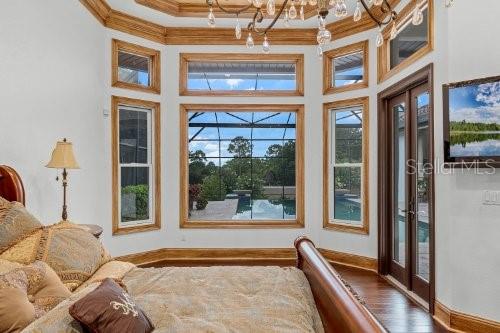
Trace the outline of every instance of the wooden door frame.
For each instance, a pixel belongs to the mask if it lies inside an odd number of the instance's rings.
[[[429,149],[431,168],[435,171],[434,126],[434,95],[433,72],[433,63],[429,64],[393,85],[378,94],[378,249],[379,263],[378,270],[380,275],[387,275],[389,271],[389,267],[391,260],[390,254],[391,238],[389,233],[390,229],[387,222],[390,218],[391,201],[387,194],[391,193],[390,189],[391,187],[390,150],[389,143],[393,139],[388,136],[392,133],[387,128],[389,113],[387,110],[388,101],[392,98],[420,85],[427,82],[429,86],[429,127],[430,145]],[[432,208],[429,212],[430,216],[429,232],[430,236],[429,281],[430,286],[429,313],[434,314],[435,288],[435,194],[435,178],[433,173],[430,177],[431,188],[430,192]]]

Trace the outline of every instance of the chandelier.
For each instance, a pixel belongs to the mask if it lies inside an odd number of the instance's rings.
[[[285,27],[289,27],[292,20],[305,20],[305,5],[316,7],[318,23],[317,42],[318,56],[322,56],[324,46],[331,41],[332,35],[326,26],[326,18],[331,10],[337,18],[342,18],[348,15],[346,0],[283,0],[282,4],[276,4],[276,0],[267,0],[265,7],[266,18],[270,18],[271,22],[266,26],[261,26],[265,17],[263,12],[264,0],[247,0],[249,3],[236,9],[230,9],[219,3],[219,0],[206,0],[209,9],[208,22],[209,27],[215,28],[216,22],[213,7],[215,6],[222,12],[236,17],[235,36],[237,40],[242,38],[242,28],[238,17],[243,13],[254,13],[247,27],[248,32],[246,40],[246,45],[249,49],[255,47],[253,35],[263,36],[262,52],[270,53],[270,43],[267,34],[276,24],[281,17]],[[357,4],[353,14],[353,19],[356,23],[361,20],[363,8],[368,15],[380,28],[375,40],[378,48],[385,42],[382,32],[385,26],[392,24],[390,32],[390,40],[394,39],[398,33],[396,22],[397,14],[387,0],[357,0]],[[412,23],[419,26],[423,21],[423,15],[421,1],[417,1],[412,14]],[[383,14],[381,19],[374,13],[374,8],[378,8]]]

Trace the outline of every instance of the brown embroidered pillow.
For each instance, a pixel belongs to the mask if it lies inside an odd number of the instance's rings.
[[[114,280],[107,278],[102,282],[100,286],[72,305],[69,310],[70,315],[91,332],[95,333],[118,332],[122,332],[147,333],[152,332],[154,328],[146,314],[138,306],[127,292],[120,287]]]

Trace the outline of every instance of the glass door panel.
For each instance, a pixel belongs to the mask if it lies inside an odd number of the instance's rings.
[[[406,211],[406,134],[406,111],[405,102],[394,101],[398,103],[392,107],[394,127],[394,135],[393,139],[394,145],[393,149],[394,177],[394,202],[393,221],[393,233],[392,237],[393,241],[393,254],[392,259],[404,268],[406,265],[406,222],[407,218]]]

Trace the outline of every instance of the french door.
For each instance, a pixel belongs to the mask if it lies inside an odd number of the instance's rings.
[[[433,176],[433,158],[432,115],[430,83],[426,81],[415,84],[385,99],[380,121],[384,132],[380,135],[381,145],[385,145],[380,157],[384,159],[379,165],[379,184],[383,183],[381,212],[380,219],[382,233],[381,258],[384,262],[380,273],[392,276],[407,288],[431,305],[431,284],[433,284]]]

